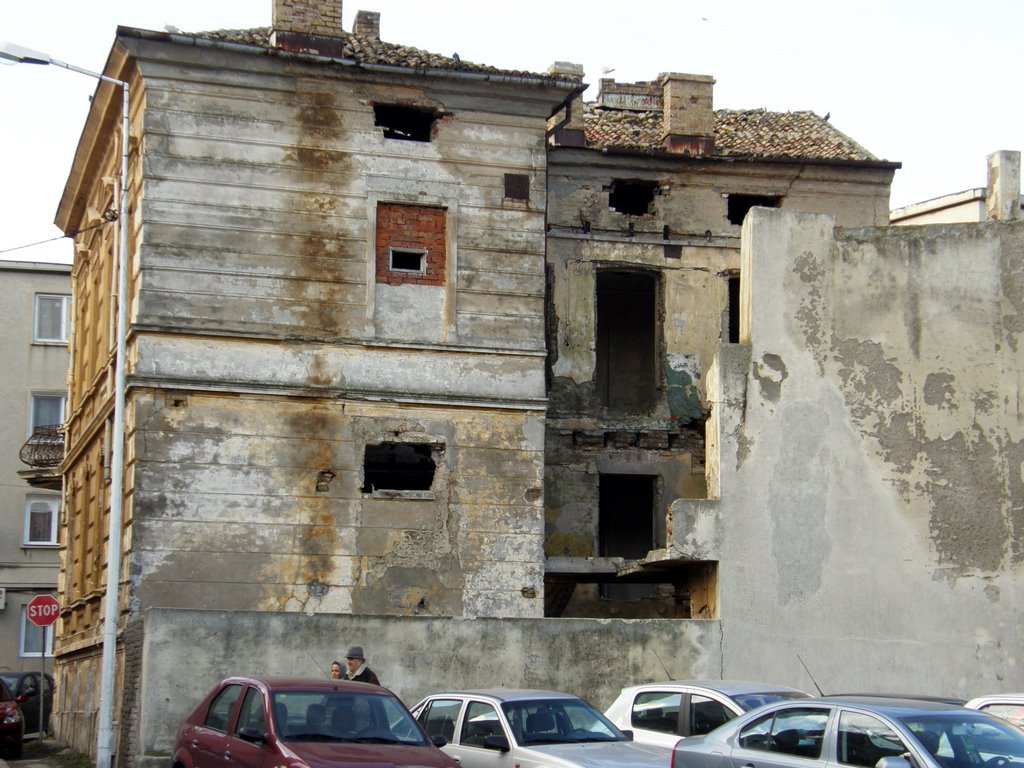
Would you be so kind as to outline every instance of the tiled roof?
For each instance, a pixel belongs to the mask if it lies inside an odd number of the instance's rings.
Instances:
[[[759,110],[715,110],[715,156],[728,157],[794,158],[831,160],[877,161],[871,153],[811,111],[775,112]],[[662,112],[658,110],[638,111],[610,109],[588,104],[584,116],[587,147],[625,149],[669,154],[662,143]]]
[[[506,70],[462,60],[455,55],[450,57],[428,52],[421,49],[385,42],[375,38],[343,32],[341,58],[348,59],[361,63],[402,67],[417,69],[432,69],[520,77],[563,80],[580,79],[565,75],[554,76],[547,74],[516,70]],[[223,30],[195,33],[195,37],[254,46],[270,47],[271,27],[242,30]]]

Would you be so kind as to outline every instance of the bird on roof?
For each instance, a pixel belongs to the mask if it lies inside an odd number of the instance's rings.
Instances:
[[[824,122],[828,122],[830,118],[830,112],[826,112],[826,113],[823,118]]]

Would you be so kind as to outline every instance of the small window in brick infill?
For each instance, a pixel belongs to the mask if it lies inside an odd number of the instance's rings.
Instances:
[[[644,215],[650,213],[657,185],[653,182],[631,180],[614,180],[611,185],[609,196],[609,207],[620,213],[632,215]]]
[[[384,128],[384,138],[412,141],[425,142],[431,141],[433,125],[438,116],[434,110],[409,106],[374,104],[375,125]]]
[[[426,270],[426,264],[427,250],[411,249],[391,248],[390,253],[390,270],[395,271],[424,273]]]
[[[782,198],[771,196],[729,194],[727,204],[727,214],[729,222],[736,225],[742,225],[744,218],[752,207],[767,207],[778,208]]]
[[[432,452],[433,446],[429,444],[385,442],[379,445],[367,445],[365,449],[363,469],[364,477],[362,492],[367,493],[383,490],[430,490],[436,467]]]

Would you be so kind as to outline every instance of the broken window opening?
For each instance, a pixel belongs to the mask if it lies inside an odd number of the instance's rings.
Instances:
[[[410,106],[374,104],[375,126],[383,127],[384,138],[410,141],[431,142],[434,124],[439,115],[435,110]]]
[[[425,273],[426,269],[426,263],[427,251],[419,249],[410,249],[390,248],[389,268],[393,271]]]
[[[508,199],[524,201],[529,201],[529,176],[525,174],[516,174],[506,173],[504,176],[504,197]]]
[[[728,286],[728,319],[727,338],[729,343],[739,343],[740,339],[740,276],[737,274],[727,276]]]
[[[654,406],[657,389],[657,338],[656,317],[657,277],[651,273],[612,270],[598,272],[596,288],[596,387],[599,402],[613,414],[647,412]]]
[[[601,557],[622,557],[628,560],[644,559],[656,547],[655,520],[655,504],[657,496],[658,475],[634,475],[600,474],[599,480],[598,525],[598,550]],[[656,595],[656,585],[648,583],[606,583],[600,583],[600,596],[605,599],[624,600],[638,600]]]
[[[782,197],[738,194],[729,194],[727,201],[727,216],[730,223],[736,225],[742,225],[744,218],[752,207],[762,207],[779,208]]]
[[[363,471],[364,477],[362,489],[363,493],[385,490],[405,491],[410,490],[430,490],[434,479],[436,465],[433,455],[434,446],[430,444],[386,442],[378,445],[369,445],[365,446]]]
[[[639,216],[650,213],[658,185],[653,182],[633,180],[614,180],[611,185],[609,195],[609,208],[620,213]]]

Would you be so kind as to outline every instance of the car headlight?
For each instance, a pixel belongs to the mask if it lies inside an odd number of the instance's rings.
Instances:
[[[22,719],[21,711],[16,708],[14,709],[10,709],[6,711],[4,718],[2,722],[6,724],[19,723]]]

